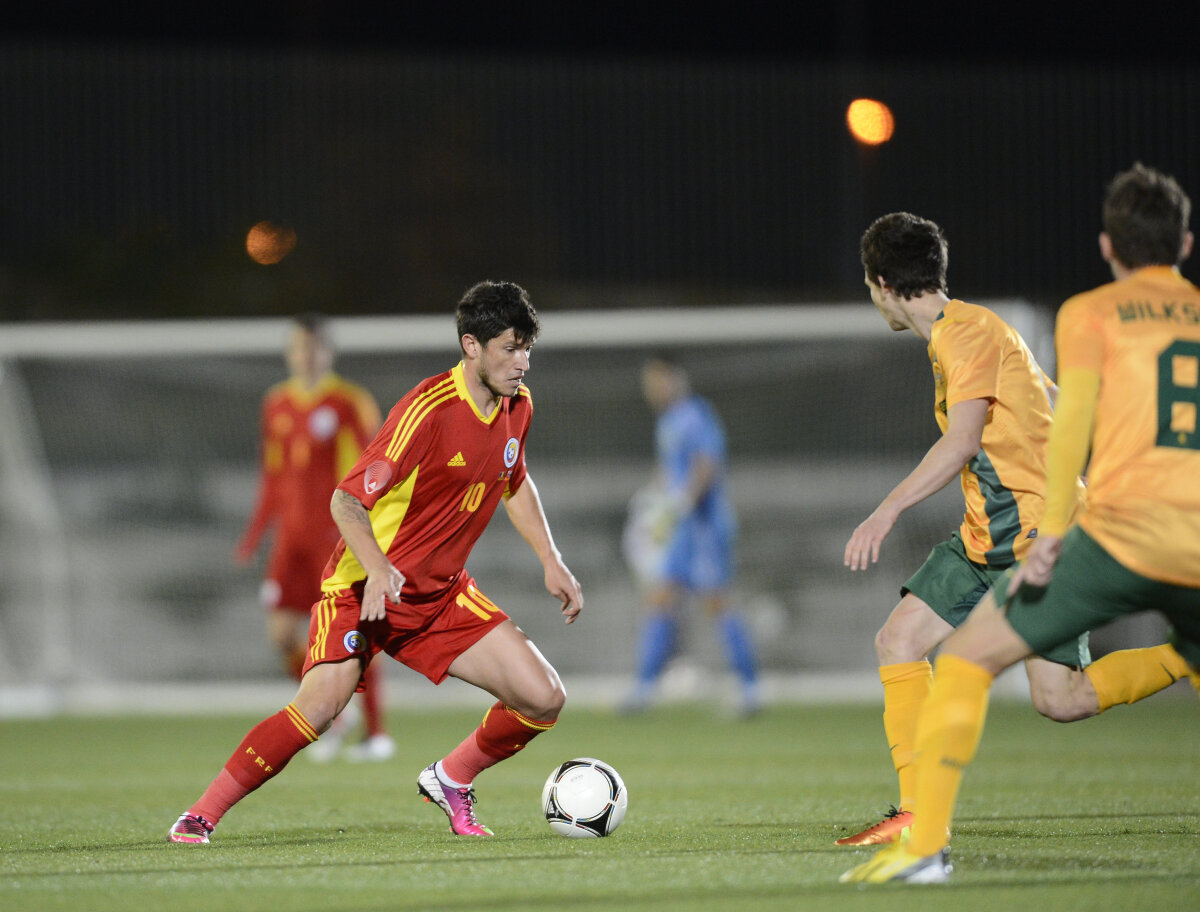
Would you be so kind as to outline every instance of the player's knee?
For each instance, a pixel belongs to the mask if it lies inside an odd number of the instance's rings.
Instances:
[[[877,632],[874,642],[877,658],[880,665],[885,665],[917,661],[923,657],[902,625],[896,624],[889,621]]]
[[[1046,718],[1061,723],[1067,723],[1083,719],[1095,714],[1096,710],[1082,694],[1072,690],[1045,689],[1034,687],[1031,691],[1031,701],[1035,709]]]
[[[565,703],[566,696],[564,688],[560,681],[551,681],[533,692],[522,695],[521,703],[512,707],[523,715],[538,721],[550,721],[556,719],[560,714]]]

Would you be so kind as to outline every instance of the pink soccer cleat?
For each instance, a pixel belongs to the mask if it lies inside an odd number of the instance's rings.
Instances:
[[[418,777],[418,792],[426,801],[434,803],[444,811],[449,818],[451,831],[456,835],[475,836],[493,836],[493,831],[478,822],[473,810],[477,800],[472,789],[468,788],[457,789],[442,783],[436,773],[434,765],[429,765]]]
[[[169,831],[168,838],[170,842],[186,844],[206,844],[210,842],[209,837],[216,827],[201,816],[189,813],[182,814]]]

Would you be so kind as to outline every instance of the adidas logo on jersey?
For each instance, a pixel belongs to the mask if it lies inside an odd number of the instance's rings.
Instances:
[[[446,465],[449,467],[462,467],[466,465],[466,462],[461,451],[456,453],[454,457],[449,460]]]

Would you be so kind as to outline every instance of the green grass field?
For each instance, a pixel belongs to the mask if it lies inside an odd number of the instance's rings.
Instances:
[[[388,764],[316,766],[302,755],[278,778],[229,813],[209,846],[187,847],[167,844],[165,830],[202,790],[255,717],[169,717],[65,718],[0,722],[0,910],[254,910],[258,912],[467,909],[850,910],[1190,910],[1200,906],[1200,711],[1193,699],[1168,695],[1067,727],[1042,720],[1024,703],[995,703],[978,759],[967,776],[952,848],[957,871],[948,886],[839,886],[836,877],[868,852],[834,847],[832,840],[878,816],[895,791],[876,706],[781,706],[748,721],[712,720],[700,707],[668,708],[631,719],[569,708],[555,731],[533,743],[524,754],[481,776],[479,816],[499,834],[483,841],[454,838],[440,813],[416,798],[415,775],[473,727],[482,713],[396,714],[390,719],[401,750]],[[570,840],[553,835],[539,815],[540,786],[555,763],[577,755],[600,756],[621,770],[631,795],[623,828],[606,840]]]

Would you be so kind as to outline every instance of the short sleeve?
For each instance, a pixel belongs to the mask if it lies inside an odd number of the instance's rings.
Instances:
[[[368,445],[337,487],[355,497],[369,510],[392,488],[406,479],[420,462],[421,456],[427,446],[429,421],[422,422],[409,430],[408,435],[396,432],[407,409],[407,401],[401,401],[392,411],[380,431]]]
[[[997,399],[1002,360],[1002,348],[983,327],[972,323],[956,322],[941,329],[936,351],[945,377],[947,407],[973,399]]]

